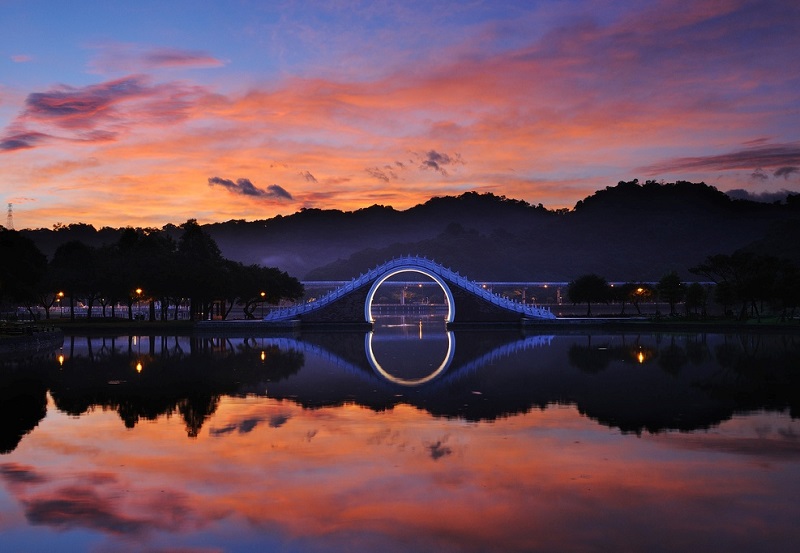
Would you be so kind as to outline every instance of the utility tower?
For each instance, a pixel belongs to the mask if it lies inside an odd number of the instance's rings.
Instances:
[[[14,228],[13,221],[12,203],[8,203],[7,217],[6,224],[6,229],[11,230],[15,229]]]

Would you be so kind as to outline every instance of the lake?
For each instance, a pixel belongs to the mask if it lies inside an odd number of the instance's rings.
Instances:
[[[373,332],[304,332],[299,334],[232,336],[67,336],[62,350],[32,357],[0,358],[0,530],[3,551],[189,551],[574,552],[601,551],[795,551],[800,537],[800,335],[763,333],[627,333],[567,330],[552,334],[483,328],[448,332],[439,319],[380,318]]]

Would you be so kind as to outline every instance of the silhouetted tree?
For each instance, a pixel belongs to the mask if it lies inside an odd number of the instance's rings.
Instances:
[[[670,315],[675,315],[675,305],[683,299],[685,291],[683,285],[676,271],[672,271],[661,278],[657,285],[657,289],[660,299],[668,303],[670,307]]]
[[[211,236],[204,231],[194,219],[190,219],[181,226],[183,233],[179,239],[178,246],[178,254],[181,270],[179,277],[181,287],[185,292],[186,296],[190,298],[192,318],[197,318],[209,311],[214,298],[225,297],[225,287],[223,257],[216,243]]]
[[[695,282],[686,287],[685,293],[685,306],[687,313],[692,309],[697,315],[698,309],[704,318],[706,315],[706,309],[709,292],[702,284]]]
[[[89,313],[91,313],[91,305],[97,296],[99,284],[95,267],[96,250],[82,242],[73,240],[65,243],[57,248],[50,264],[54,282],[59,290],[63,290],[69,301],[70,319],[75,320],[75,301],[82,297],[88,298]]]
[[[33,315],[32,306],[37,303],[37,287],[44,279],[47,269],[47,259],[31,240],[23,236],[18,232],[0,227],[0,300],[13,301],[26,305],[32,317]]]
[[[700,265],[690,268],[690,272],[703,276],[717,284],[716,299],[724,305],[730,305],[737,301],[741,303],[739,318],[746,319],[749,306],[751,315],[760,318],[764,307],[764,302],[782,302],[784,311],[788,305],[798,301],[793,299],[796,267],[790,262],[773,257],[740,250],[731,255],[721,254],[710,256]]]
[[[587,316],[591,316],[591,303],[606,302],[610,299],[610,287],[605,278],[594,274],[586,274],[569,283],[568,288],[568,296],[573,304],[583,303],[587,303]]]

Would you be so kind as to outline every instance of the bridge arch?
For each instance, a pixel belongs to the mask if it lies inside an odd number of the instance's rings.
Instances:
[[[398,274],[409,272],[413,272],[421,274],[428,277],[438,284],[444,293],[448,304],[448,311],[446,319],[446,323],[452,323],[455,319],[455,300],[449,287],[441,277],[421,267],[412,265],[402,265],[390,269],[375,279],[366,297],[364,308],[364,313],[365,321],[369,323],[374,322],[371,312],[372,305],[374,297],[379,287],[388,279]]]
[[[387,279],[399,273],[414,272],[427,276],[441,287],[448,301],[447,323],[476,322],[518,322],[524,319],[552,320],[556,318],[549,308],[517,302],[494,294],[483,286],[427,258],[416,256],[404,256],[389,261],[362,274],[317,300],[272,310],[264,317],[264,321],[288,321],[308,323],[344,323],[373,324],[371,309],[376,290]],[[456,320],[455,301],[459,301],[458,320]]]

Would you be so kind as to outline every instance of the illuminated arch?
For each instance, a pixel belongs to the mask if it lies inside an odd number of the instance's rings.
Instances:
[[[406,379],[394,376],[385,370],[376,359],[372,345],[374,331],[369,331],[365,337],[365,348],[369,363],[375,372],[380,376],[390,382],[400,385],[410,387],[422,385],[434,379],[447,370],[453,359],[455,351],[455,339],[453,331],[446,331],[447,341],[447,351],[444,359],[438,367],[428,375],[421,378],[413,379]]]
[[[389,278],[400,273],[409,272],[414,272],[422,274],[430,278],[438,284],[444,293],[448,304],[448,311],[446,319],[446,323],[452,323],[455,319],[455,301],[450,289],[442,278],[435,274],[417,266],[407,265],[393,268],[375,280],[370,289],[366,297],[365,306],[365,321],[369,323],[374,322],[371,313],[372,303],[377,289]]]

